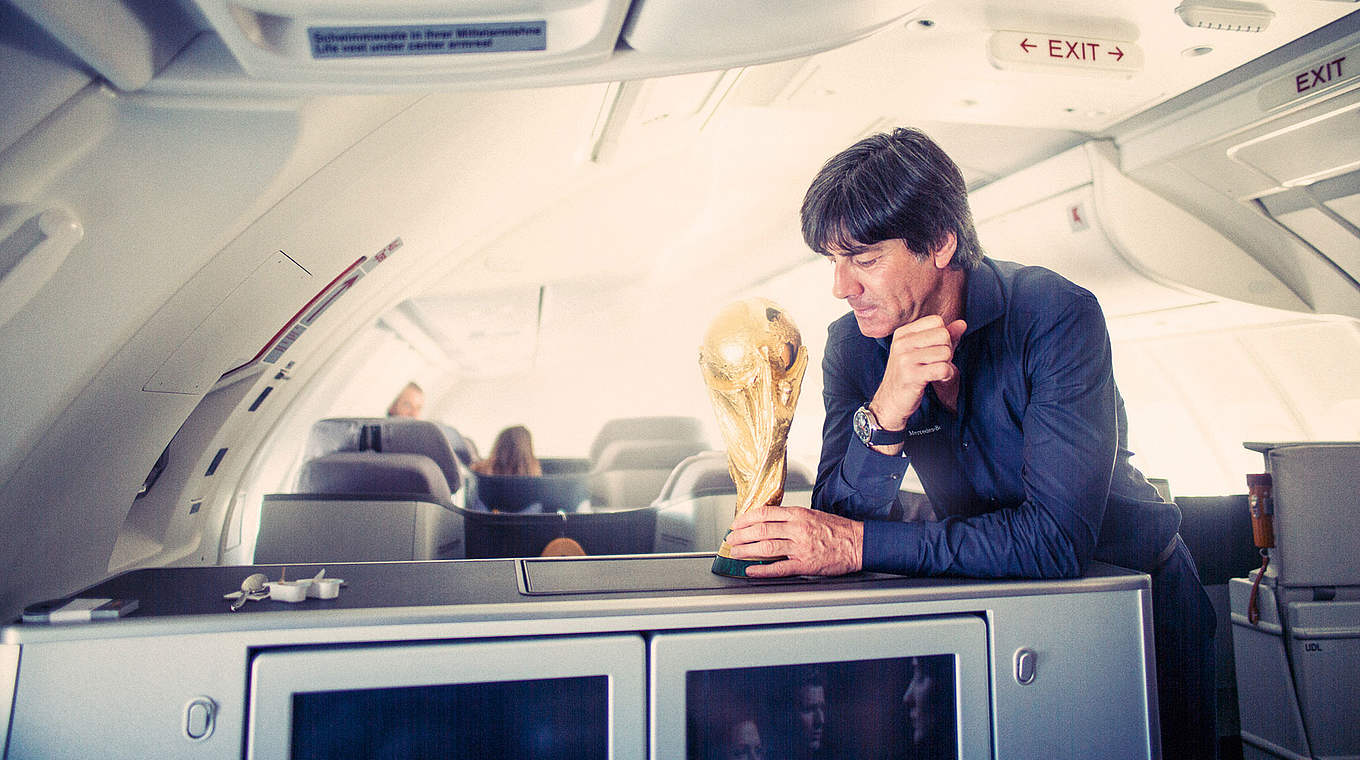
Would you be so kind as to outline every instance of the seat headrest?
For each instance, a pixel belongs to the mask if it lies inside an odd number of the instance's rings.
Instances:
[[[362,452],[336,452],[308,461],[303,465],[299,479],[299,492],[322,494],[383,494],[422,495],[442,503],[450,500],[451,492],[443,473],[428,456],[417,454]]]
[[[381,418],[332,418],[320,420],[313,425],[303,459],[309,461],[334,452],[363,452],[417,454],[429,457],[442,472],[450,490],[457,491],[461,486],[462,478],[459,467],[459,457],[451,441],[439,424],[425,420],[396,417]]]
[[[715,495],[736,494],[737,489],[728,469],[727,457],[724,451],[704,451],[689,457],[677,464],[661,491],[658,502]],[[790,461],[786,465],[785,492],[812,490],[812,479],[807,469],[798,463]]]
[[[591,462],[599,463],[605,449],[610,443],[623,440],[664,440],[693,442],[703,444],[700,449],[707,448],[701,421],[697,417],[675,416],[649,416],[611,419],[603,425],[590,446],[589,455]]]
[[[621,440],[612,442],[604,448],[592,471],[596,473],[621,470],[670,470],[683,460],[703,450],[704,446],[697,442],[665,440]]]
[[[578,510],[583,502],[589,502],[589,493],[587,477],[584,473],[574,474],[535,476],[475,474],[477,499],[490,510],[505,512],[519,512],[536,504],[541,505],[542,512],[573,512]]]

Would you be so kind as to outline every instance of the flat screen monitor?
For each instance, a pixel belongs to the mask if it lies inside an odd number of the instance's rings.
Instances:
[[[595,760],[634,758],[644,755],[644,643],[639,635],[612,635],[557,638],[309,648],[262,652],[252,662],[248,758],[337,759],[347,758],[441,758]]]
[[[651,642],[651,756],[656,760],[753,760],[834,758],[951,760],[992,757],[985,622],[974,615],[825,625],[763,627],[657,634]]]

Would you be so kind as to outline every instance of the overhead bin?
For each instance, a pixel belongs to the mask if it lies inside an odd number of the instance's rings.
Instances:
[[[1360,174],[1360,132],[1355,128],[1360,109],[1360,32],[1352,14],[1313,34],[1312,45],[1268,56],[1253,76],[1210,82],[1180,98],[1198,97],[1193,108],[1168,109],[1160,119],[1147,118],[1117,137],[1121,173],[1195,214],[1258,261],[1306,303],[1306,311],[1360,317],[1360,237],[1357,233],[1357,178]]]
[[[1123,316],[1188,306],[1224,298],[1275,308],[1303,311],[1308,307],[1280,280],[1245,251],[1202,220],[1122,174],[1116,147],[1105,141],[1091,141],[971,193],[970,201],[982,243],[993,257],[1027,263],[1040,254],[1046,263],[1097,295],[1108,316]]]
[[[629,7],[627,0],[535,0],[531,2],[473,3],[431,0],[399,3],[320,2],[313,0],[193,0],[245,72],[251,77],[298,81],[377,81],[395,76],[421,80],[494,69],[590,65],[610,57]]]
[[[808,55],[851,42],[915,12],[925,4],[919,0],[845,0],[833,4],[814,0],[790,0],[772,17],[767,3],[751,0],[542,0],[463,2],[436,0],[396,3],[373,3],[354,0],[192,0],[209,26],[146,86],[153,92],[391,90],[419,86],[526,86],[624,80],[735,67]]]

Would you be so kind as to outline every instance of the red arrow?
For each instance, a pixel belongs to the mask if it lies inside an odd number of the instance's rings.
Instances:
[[[1020,43],[1020,47],[1024,50],[1026,54],[1028,53],[1030,48],[1038,47],[1034,44],[1028,42],[1028,38],[1026,38]]]
[[[1116,61],[1121,61],[1124,54],[1122,50],[1117,46],[1114,51],[1111,51],[1107,54],[1116,56]]]

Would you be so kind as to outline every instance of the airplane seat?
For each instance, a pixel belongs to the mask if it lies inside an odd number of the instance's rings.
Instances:
[[[396,454],[369,452],[337,452],[307,461],[300,471],[298,489],[299,493],[326,494],[405,494],[417,495],[442,503],[451,501],[451,492],[445,475],[429,457],[417,454]]]
[[[677,499],[720,494],[737,494],[737,489],[729,471],[725,450],[707,450],[692,455],[682,460],[673,468],[654,503],[663,503]],[[808,468],[790,460],[786,466],[785,492],[812,490],[812,476]]]
[[[402,418],[334,418],[316,422],[306,448],[308,456],[299,472],[297,493],[264,495],[253,561],[259,563],[420,560],[454,556],[462,552],[461,518],[452,509],[461,502],[462,471],[448,439],[435,423]]]
[[[691,441],[655,440],[618,440],[607,444],[589,475],[591,504],[598,508],[619,509],[648,505],[654,501],[674,469],[682,460],[705,449],[703,444]]]
[[[1261,452],[1272,481],[1274,541],[1266,571],[1232,579],[1229,588],[1243,752],[1245,758],[1360,758],[1360,647],[1360,529],[1360,442],[1296,442],[1292,443],[1247,443],[1247,448]]]
[[[709,450],[687,457],[674,468],[653,504],[658,511],[655,544],[657,552],[715,551],[719,547],[735,515],[737,504],[737,487],[729,471],[725,451]],[[786,466],[785,503],[809,506],[813,481],[810,470],[791,460]]]
[[[708,448],[701,421],[697,417],[677,416],[649,416],[611,419],[602,426],[589,448],[589,461],[597,467],[607,447],[617,441],[638,441],[642,440],[687,442],[703,444],[698,449]]]
[[[466,556],[472,558],[537,557],[556,539],[565,538],[575,541],[587,555],[630,554],[644,554],[652,552],[656,510],[650,507],[636,509],[607,512],[503,513],[464,511]]]
[[[444,434],[462,465],[469,467],[475,462],[479,460],[480,456],[474,443],[469,439],[465,437],[454,427],[441,422],[436,422],[436,424]]]
[[[443,473],[451,493],[458,493],[463,484],[465,465],[454,444],[439,423],[424,420],[400,417],[379,418],[330,418],[319,420],[313,424],[304,452],[304,462],[335,452],[362,452],[419,454],[428,457]]]
[[[415,454],[395,454],[370,452],[336,452],[305,462],[300,478],[302,493],[268,494],[263,497],[253,563],[404,561],[446,557],[461,551],[461,520],[451,499],[449,488],[442,472],[427,456]]]
[[[556,475],[587,474],[591,468],[591,463],[589,459],[582,457],[539,457],[538,459],[542,470],[542,474],[546,476]]]
[[[511,475],[488,475],[475,473],[471,476],[475,483],[477,507],[488,511],[507,512],[524,512],[528,510],[540,512],[575,512],[590,501],[588,480],[586,473],[533,476]]]

